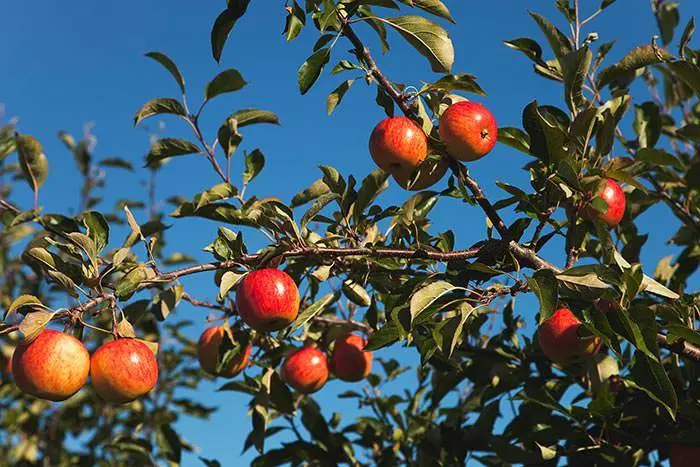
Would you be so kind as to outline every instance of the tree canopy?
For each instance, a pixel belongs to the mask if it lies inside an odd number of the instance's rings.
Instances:
[[[289,200],[245,193],[263,169],[274,170],[261,149],[249,149],[248,126],[281,123],[277,114],[261,108],[242,108],[227,116],[218,128],[203,129],[200,118],[209,102],[249,85],[240,71],[226,67],[225,47],[243,16],[256,5],[247,0],[229,0],[211,24],[211,55],[225,67],[207,83],[201,103],[188,98],[184,74],[167,54],[155,50],[145,56],[173,76],[180,97],[155,97],[136,111],[133,124],[164,117],[191,129],[191,138],[155,137],[140,169],[122,157],[98,158],[90,132],[80,139],[62,131],[58,136],[73,156],[82,180],[78,215],[45,211],[41,194],[53,160],[38,140],[12,121],[0,127],[0,296],[3,369],[0,390],[0,458],[9,465],[180,465],[183,452],[195,449],[173,425],[181,417],[208,418],[217,408],[180,393],[218,376],[219,390],[249,395],[250,432],[239,448],[259,452],[253,465],[491,465],[657,465],[671,455],[673,465],[691,465],[700,449],[700,332],[700,293],[690,285],[700,265],[700,50],[693,48],[694,20],[682,20],[678,2],[651,1],[659,31],[616,63],[606,59],[616,38],[601,38],[587,30],[616,3],[556,0],[556,19],[530,12],[541,36],[506,38],[516,60],[530,60],[534,73],[560,86],[561,101],[545,105],[534,100],[522,110],[522,126],[498,128],[497,143],[522,154],[531,184],[519,187],[495,180],[502,196],[490,200],[469,170],[472,159],[459,158],[445,134],[444,113],[454,105],[486,95],[476,76],[453,69],[455,47],[448,32],[458,20],[441,0],[315,0],[278,2],[287,10],[284,39],[292,42],[305,27],[317,30],[318,40],[298,69],[298,89],[305,95],[319,79],[342,80],[326,101],[331,115],[361,82],[377,90],[375,103],[390,117],[407,116],[427,142],[427,152],[402,180],[391,165],[357,177],[324,165],[316,181]],[[111,340],[139,340],[157,355],[158,383],[148,394],[124,405],[108,403],[95,378],[64,402],[52,403],[19,390],[16,350],[32,345],[47,326],[75,336],[92,350]],[[153,184],[164,163],[177,164],[180,157],[198,158],[211,168],[211,189],[170,198],[171,213],[156,208],[152,193],[143,200],[124,200],[112,209],[101,202],[100,190],[115,190],[101,169],[146,170]],[[360,379],[339,397],[356,400],[361,414],[326,414],[310,392],[295,383],[285,362],[301,347],[313,347],[337,378]],[[252,271],[283,269],[300,292],[290,321],[259,324],[246,308],[275,293],[240,290]],[[390,346],[408,346],[420,356],[413,386],[400,393],[385,392],[384,385],[407,371],[396,359],[375,359],[371,374],[342,374],[341,345],[352,355],[350,332],[360,335],[365,354]],[[679,228],[668,241],[682,249],[654,265],[639,263],[648,235],[638,229],[637,218],[654,205],[662,205],[676,216]],[[462,249],[452,230],[435,231],[430,213],[438,202],[448,202],[486,223],[486,238]],[[393,41],[405,41],[416,50],[416,86],[392,80],[366,43],[370,34],[386,52],[380,62],[390,61]],[[202,347],[182,330],[203,324],[171,313],[182,301],[210,310],[212,324],[224,326],[212,343],[214,362],[203,364]],[[189,252],[170,252],[166,238],[182,218],[204,218],[218,233]],[[538,330],[525,328],[514,297],[530,293],[539,301]],[[394,182],[407,189],[401,204],[387,205],[380,195]],[[211,290],[188,290],[187,277],[212,272]],[[34,194],[31,206],[13,201],[22,184]],[[547,243],[563,238],[564,249],[555,256],[542,254]],[[256,251],[248,248],[249,235],[265,238],[266,246]],[[494,429],[506,402],[510,406],[504,430]],[[198,247],[211,256],[209,262],[195,263],[192,254]],[[232,158],[245,160],[243,173],[232,175]],[[220,465],[203,451],[202,465]],[[431,71],[440,78],[421,81]]]

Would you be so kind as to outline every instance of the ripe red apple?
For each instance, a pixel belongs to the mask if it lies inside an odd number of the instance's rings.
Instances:
[[[282,366],[281,375],[282,379],[299,392],[303,394],[307,394],[315,392],[322,388],[328,379],[329,371],[325,353],[315,347],[310,346],[306,346],[291,352],[286,358]]]
[[[251,272],[245,276],[241,282],[236,295],[236,305],[240,316],[247,325],[257,331],[264,332],[276,331],[285,328],[297,318],[300,301],[298,288],[290,276],[283,271],[272,268],[268,268]]]
[[[498,128],[495,119],[489,110],[483,105],[469,101],[462,101],[454,104],[447,108],[440,118],[439,129],[439,134],[446,147],[449,154],[455,159],[468,162],[479,159],[491,151],[497,142]]]
[[[378,167],[392,175],[404,189],[415,171],[428,156],[428,140],[422,129],[409,118],[400,116],[386,118],[376,125],[370,137],[369,148],[371,156]],[[436,166],[440,170],[428,172],[423,180],[417,180],[423,188],[412,187],[411,189],[422,189],[435,183],[445,174],[441,166]]]
[[[669,455],[671,467],[696,467],[700,461],[700,448],[696,447],[677,444],[672,444]]]
[[[132,401],[148,393],[155,387],[158,377],[158,364],[155,356],[148,346],[136,339],[128,338],[122,338],[102,345],[92,354],[90,373],[92,385],[99,396],[107,402],[120,404]]]
[[[245,342],[245,348],[235,356],[221,372],[217,374],[216,370],[219,359],[219,350],[226,333],[224,326],[211,326],[202,333],[198,342],[197,352],[201,368],[206,372],[212,375],[233,378],[247,367],[252,347],[249,342]]]
[[[12,360],[12,375],[17,386],[24,392],[39,398],[55,401],[61,401],[67,399],[77,392],[86,382],[90,368],[90,356],[84,345],[76,338],[68,334],[45,328],[34,340],[27,344],[20,344],[15,350]]]
[[[367,377],[371,371],[373,355],[371,351],[362,351],[366,345],[366,339],[357,334],[348,334],[337,339],[330,359],[330,370],[335,376],[344,381],[353,382],[359,381]]]
[[[626,199],[625,194],[621,187],[615,180],[607,179],[604,189],[597,197],[602,199],[606,202],[608,207],[605,213],[599,211],[588,205],[584,211],[585,217],[593,221],[597,220],[605,223],[611,228],[619,224],[624,215],[626,206]]]
[[[538,340],[540,347],[548,358],[561,365],[565,365],[575,359],[596,355],[600,345],[600,339],[596,337],[580,337],[578,333],[581,326],[580,320],[568,308],[560,308],[549,318],[540,324],[538,332]]]

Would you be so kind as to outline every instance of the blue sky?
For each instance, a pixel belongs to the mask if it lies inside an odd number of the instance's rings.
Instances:
[[[134,112],[152,97],[178,97],[178,88],[166,72],[142,54],[158,49],[175,60],[186,78],[189,102],[200,100],[205,83],[221,70],[236,67],[250,84],[240,92],[219,97],[209,104],[200,122],[210,142],[221,121],[234,110],[253,106],[279,113],[283,126],[252,128],[245,132],[244,149],[262,148],[268,164],[249,189],[251,194],[275,196],[287,201],[319,176],[318,165],[329,164],[360,179],[374,168],[367,149],[368,134],[384,113],[374,103],[374,90],[358,80],[331,118],[326,115],[325,98],[345,77],[331,77],[326,73],[305,97],[297,92],[296,71],[309,54],[318,34],[309,26],[295,42],[285,43],[281,35],[285,14],[282,1],[253,2],[247,15],[239,22],[224,51],[221,66],[210,57],[209,28],[225,2],[193,2],[189,1],[55,2],[9,2],[3,7],[5,47],[0,48],[0,103],[4,103],[6,117],[18,116],[20,132],[35,135],[43,144],[50,161],[50,176],[40,196],[47,211],[75,210],[80,180],[71,157],[55,135],[61,129],[80,136],[84,123],[94,122],[98,157],[120,156],[140,167],[149,144],[146,131],[132,126]],[[520,126],[521,109],[536,97],[542,103],[561,105],[561,88],[534,75],[526,58],[502,45],[502,40],[529,36],[545,43],[527,12],[528,7],[561,23],[550,3],[495,0],[488,2],[447,1],[458,25],[446,25],[456,45],[455,72],[475,73],[489,96],[477,99],[491,108],[500,126]],[[209,423],[183,421],[179,427],[186,437],[201,448],[203,455],[229,465],[237,459],[250,422],[246,414],[248,400],[231,393],[213,393],[215,386],[207,383],[197,396],[222,408]],[[657,29],[646,0],[619,0],[584,32],[597,31],[602,42],[618,38],[610,58],[617,59],[637,44],[648,43]],[[417,86],[435,79],[425,60],[392,34],[392,53],[382,56],[370,29],[358,24],[357,30],[373,49],[380,66],[394,80]],[[185,157],[167,164],[158,179],[157,199],[161,201],[174,194],[190,196],[218,182],[205,160]],[[504,196],[494,183],[495,179],[528,188],[528,174],[520,169],[529,158],[500,144],[489,156],[470,167],[488,195],[496,199]],[[478,208],[445,199],[435,210],[435,232],[454,228],[458,247],[466,247],[485,236],[485,224]],[[646,272],[651,273],[658,259],[678,251],[664,242],[678,226],[668,208],[655,207],[643,215],[639,231],[652,234],[642,254]],[[216,224],[192,220],[177,220],[168,234],[168,252],[185,251],[205,261],[207,256],[194,250],[214,239]],[[145,170],[132,174],[109,169],[104,208],[109,209],[117,198],[145,198]],[[210,276],[187,279],[186,289],[200,298],[212,298],[217,294]],[[334,381],[317,396],[324,406],[352,410],[352,404],[336,402],[335,395],[347,387]],[[182,121],[166,118],[164,136],[190,137]],[[377,353],[386,358],[399,355],[405,363],[416,364],[415,354],[391,347]],[[394,185],[379,200],[385,204],[399,203],[409,195]],[[533,297],[519,298],[517,312],[531,318],[537,310]],[[700,14],[700,3],[681,1],[682,27],[690,16]],[[184,304],[177,310],[178,316],[190,316],[202,323],[206,313]],[[14,200],[28,207],[31,195],[20,187]],[[547,249],[552,259],[561,264],[561,242]],[[332,64],[344,55],[349,46],[341,41],[334,53]],[[586,2],[584,8],[594,9],[600,2]],[[234,173],[242,167],[240,157],[234,162]],[[157,120],[151,119],[146,125],[156,129]]]

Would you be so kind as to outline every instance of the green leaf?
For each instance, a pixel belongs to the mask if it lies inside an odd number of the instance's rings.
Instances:
[[[339,104],[347,91],[348,91],[354,82],[354,79],[350,79],[343,82],[333,91],[329,95],[327,99],[327,112],[329,116],[330,116]]]
[[[95,243],[90,237],[81,233],[77,232],[70,232],[67,237],[76,245],[82,249],[93,263],[96,261],[97,251]]]
[[[302,191],[296,194],[293,198],[291,202],[291,207],[294,208],[300,206],[309,202],[325,194],[330,192],[328,185],[321,179],[316,179],[309,187]]]
[[[306,15],[302,8],[298,4],[296,0],[294,0],[291,7],[289,7],[285,28],[285,39],[288,41],[295,39],[299,34],[305,25],[306,19]]]
[[[220,284],[219,289],[218,299],[223,300],[231,289],[246,275],[244,274],[233,271],[227,271],[222,275]]]
[[[454,48],[451,40],[447,32],[439,25],[425,18],[418,16],[403,16],[383,19],[396,30],[415,48],[423,55],[427,58],[431,65],[431,69],[436,72],[449,73],[452,67],[454,60]]]
[[[183,94],[185,93],[185,80],[174,61],[172,60],[166,55],[160,52],[154,51],[145,54],[145,56],[151,58],[159,63],[171,74],[178,84]]]
[[[262,170],[265,164],[265,159],[263,154],[258,148],[246,155],[245,160],[245,169],[243,173],[243,184],[246,185],[256,177]]]
[[[648,357],[644,354],[640,352],[635,352],[634,359],[630,368],[631,379],[626,379],[625,382],[645,392],[648,396],[662,405],[667,411],[671,417],[675,420],[676,412],[678,408],[678,399],[674,388],[662,364]]]
[[[652,4],[653,8],[661,34],[663,45],[666,46],[671,43],[673,38],[675,29],[679,23],[678,3],[674,2],[659,2]]]
[[[142,265],[139,265],[131,270],[122,278],[118,282],[116,286],[115,293],[118,298],[123,299],[128,298],[138,287],[142,282],[155,276],[155,274],[153,270]]]
[[[128,171],[133,171],[133,165],[127,160],[115,157],[106,158],[99,162],[99,165],[106,167],[120,168],[124,169]]]
[[[306,94],[317,80],[321,73],[324,67],[328,63],[331,53],[331,48],[322,48],[309,57],[301,66],[298,71],[298,84],[301,94]]]
[[[583,47],[563,56],[560,61],[564,72],[565,94],[567,104],[572,111],[581,107],[587,102],[583,95],[582,89],[590,67],[592,59],[592,53],[588,47]]]
[[[46,327],[57,312],[51,311],[36,311],[27,314],[20,324],[18,329],[24,345],[31,343]]]
[[[15,312],[23,308],[27,307],[31,309],[35,309],[37,308],[41,309],[45,308],[41,301],[37,297],[27,294],[23,294],[25,295],[21,295],[14,300],[7,309],[3,319],[5,320]]]
[[[400,333],[397,325],[393,321],[387,323],[369,337],[365,350],[370,351],[375,351],[394,343],[400,338]]]
[[[677,77],[692,89],[696,95],[700,95],[700,67],[688,61],[677,61],[668,64],[668,66],[677,76]]]
[[[520,129],[512,127],[500,127],[498,130],[498,141],[511,147],[527,154],[530,154],[530,137]]]
[[[225,44],[232,30],[236,23],[245,13],[251,0],[228,0],[227,7],[216,19],[212,28],[211,35],[211,40],[212,54],[216,62],[220,61],[221,55]]]
[[[304,228],[308,223],[312,221],[315,216],[321,212],[327,205],[333,201],[341,198],[340,194],[334,193],[326,193],[318,197],[313,204],[303,216],[301,220],[301,227]]]
[[[448,282],[444,281],[438,281],[427,285],[416,291],[412,296],[410,300],[410,314],[412,319],[414,319],[442,296],[453,291],[461,289]]]
[[[240,72],[234,69],[229,69],[220,73],[211,80],[205,87],[205,99],[208,100],[221,94],[233,92],[242,88],[247,84],[240,73]]]
[[[455,315],[443,320],[437,325],[433,331],[433,336],[437,345],[447,358],[451,358],[454,351],[463,339],[464,327],[469,317],[473,311],[473,307],[465,302],[461,302]]]
[[[174,431],[170,425],[166,424],[161,426],[156,433],[156,439],[161,452],[165,457],[167,459],[173,463],[178,464],[180,463],[182,455],[183,444],[178,434]]]
[[[465,73],[459,74],[448,74],[433,83],[425,85],[421,91],[423,92],[431,90],[459,91],[468,92],[483,96],[486,96],[486,94],[476,81],[476,76]]]
[[[643,148],[636,152],[636,159],[650,164],[651,166],[666,165],[682,170],[684,167],[681,161],[673,155],[663,150],[651,148]]]
[[[442,1],[438,0],[400,0],[401,2],[411,6],[419,8],[429,13],[447,20],[452,23],[456,23],[446,5]]]
[[[370,305],[371,301],[371,297],[363,286],[349,279],[345,279],[342,284],[342,289],[343,293],[350,301],[359,306],[366,307]]]
[[[320,314],[331,304],[338,298],[334,293],[329,293],[306,308],[300,313],[290,329],[290,333],[304,325],[312,319]]]
[[[649,148],[655,146],[661,134],[662,120],[659,107],[654,102],[647,102],[635,106],[635,118],[633,128],[637,134],[640,148]]]
[[[618,78],[627,73],[652,64],[662,63],[673,58],[667,51],[649,44],[635,48],[624,57],[621,61],[616,64],[601,70],[597,79],[597,86],[601,88],[609,84]]]
[[[691,17],[684,30],[681,37],[679,44],[679,54],[683,59],[685,54],[685,49],[692,37],[695,31],[695,22],[693,17]]]
[[[540,304],[539,315],[539,324],[552,316],[557,307],[558,297],[558,283],[553,271],[543,269],[535,272],[533,276],[528,279],[528,285],[537,296]]]
[[[388,188],[389,184],[388,180],[389,174],[379,169],[376,169],[364,178],[358,191],[357,199],[354,204],[354,213],[357,218],[368,208],[378,195]]]
[[[167,114],[171,114],[186,117],[186,111],[180,102],[171,98],[157,98],[149,101],[141,107],[141,108],[136,114],[134,120],[134,126],[136,126],[143,120],[154,115]]]
[[[170,288],[158,294],[153,301],[152,310],[156,318],[160,321],[164,321],[180,302],[183,294],[184,290],[182,285],[175,285]]]
[[[230,116],[229,116],[219,128],[217,134],[219,143],[224,151],[226,158],[230,158],[237,149],[239,145],[242,141],[243,137],[238,131],[238,121]]]
[[[548,20],[539,14],[530,11],[529,13],[546,37],[554,54],[558,59],[570,53],[573,49],[573,45],[570,39],[557,28]]]
[[[503,42],[508,47],[520,51],[533,61],[537,63],[544,63],[542,56],[542,48],[535,40],[523,37],[510,40]]]
[[[230,183],[222,182],[205,191],[198,194],[193,198],[193,204],[195,205],[195,209],[199,209],[204,206],[221,200],[230,198],[236,195],[237,191]]]
[[[42,145],[32,136],[15,134],[15,142],[19,157],[20,167],[30,187],[34,192],[38,192],[39,188],[43,185],[48,175],[48,159],[44,153]]]
[[[279,125],[280,123],[279,117],[274,112],[258,109],[248,108],[239,110],[230,115],[229,118],[234,118],[237,122],[237,127],[240,128],[255,124],[263,123]]]
[[[146,163],[145,167],[153,168],[158,167],[163,160],[171,157],[192,154],[201,153],[200,148],[195,144],[186,140],[175,138],[163,138],[156,141],[152,146],[146,158]]]

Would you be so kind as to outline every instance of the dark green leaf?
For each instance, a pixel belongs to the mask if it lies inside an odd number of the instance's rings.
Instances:
[[[320,75],[324,67],[328,62],[330,58],[331,52],[330,48],[322,48],[309,57],[298,70],[298,83],[301,94],[306,94],[316,81]]]
[[[219,62],[225,44],[235,24],[245,13],[251,0],[229,0],[227,8],[217,17],[211,31],[211,41],[212,53],[215,60]]]
[[[166,55],[160,52],[155,51],[144,54],[145,56],[150,58],[156,61],[162,65],[174,78],[178,84],[183,94],[185,93],[185,82],[184,78],[175,63]]]
[[[233,92],[239,90],[247,84],[240,73],[234,69],[230,69],[222,72],[212,79],[205,87],[205,99],[209,100],[218,95],[225,93]]]
[[[449,73],[452,67],[454,60],[454,50],[452,42],[447,32],[439,25],[425,18],[418,16],[403,16],[390,18],[383,20],[396,30],[417,50],[429,60],[432,70],[436,72]]]
[[[136,114],[134,120],[134,126],[138,125],[143,120],[154,115],[165,114],[170,114],[182,116],[186,116],[186,111],[180,102],[171,98],[156,98],[144,104],[140,110]]]

